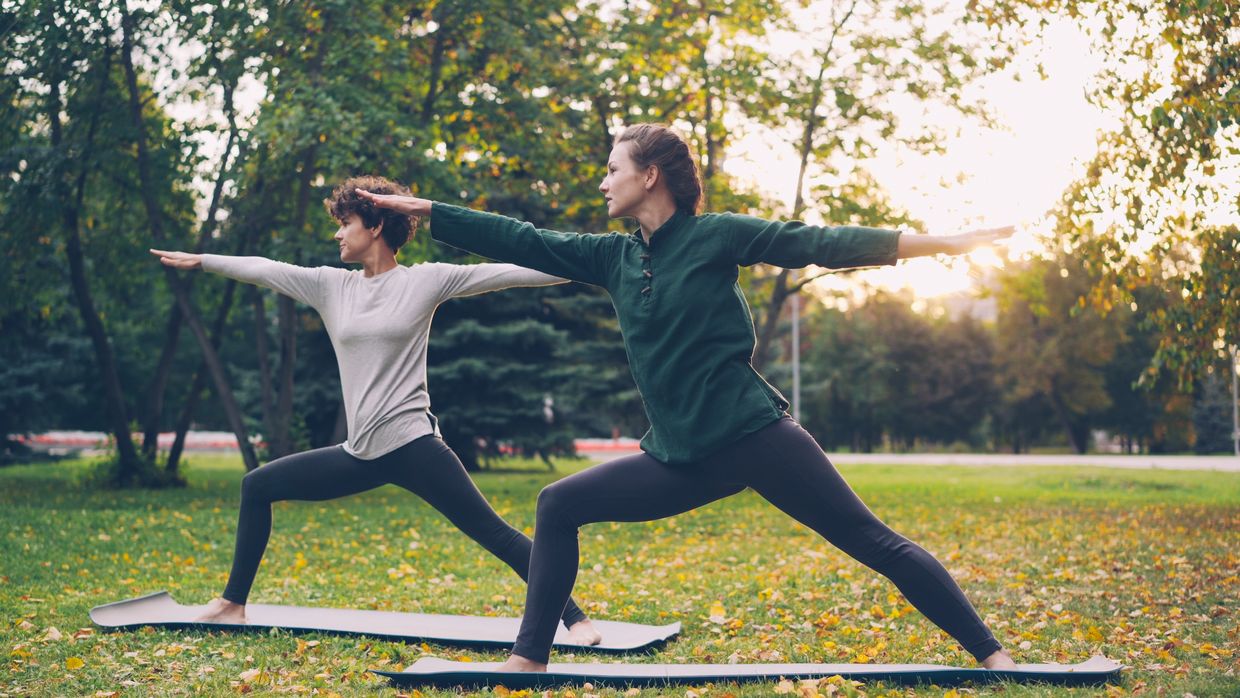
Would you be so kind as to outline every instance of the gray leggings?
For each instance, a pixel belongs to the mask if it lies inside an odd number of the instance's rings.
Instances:
[[[530,539],[504,521],[488,504],[453,451],[439,438],[429,434],[374,460],[361,460],[350,455],[340,446],[327,447],[279,458],[247,474],[243,479],[241,501],[233,565],[223,598],[244,605],[271,534],[272,502],[288,500],[323,501],[363,492],[387,484],[397,484],[425,500],[467,535],[514,570],[523,579],[527,579],[531,548]],[[570,598],[557,614],[568,627],[587,617]]]
[[[912,604],[980,661],[1001,647],[949,574],[930,553],[888,528],[862,502],[834,468],[813,437],[786,416],[701,461],[672,467],[643,454],[620,458],[561,479],[543,489],[538,498],[536,527],[525,613],[513,654],[542,663],[548,660],[558,615],[566,606],[579,566],[578,527],[589,523],[611,521],[648,521],[675,515],[738,493],[747,487],[866,566],[889,578]]]

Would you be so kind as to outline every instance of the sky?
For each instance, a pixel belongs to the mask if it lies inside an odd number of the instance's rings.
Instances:
[[[1069,21],[1052,22],[1041,40],[1025,48],[1005,70],[984,77],[973,87],[995,112],[1000,129],[968,125],[947,141],[944,155],[923,155],[890,145],[881,149],[878,157],[865,165],[896,205],[925,223],[930,234],[943,234],[1015,224],[1019,232],[1007,243],[1009,253],[1017,256],[1041,245],[1035,234],[1045,228],[1044,216],[1093,156],[1097,134],[1110,124],[1105,114],[1086,100],[1087,79],[1101,66],[1083,33]],[[965,260],[946,261],[929,258],[903,261],[899,265],[815,282],[818,291],[853,289],[862,281],[889,289],[909,288],[920,300],[964,292],[973,287],[982,267],[1002,263],[993,251],[982,249]],[[793,147],[756,132],[737,144],[723,167],[728,172],[791,207],[799,161]],[[1034,68],[1040,59],[1047,79],[1040,79]],[[943,118],[960,123],[961,117],[943,111]]]

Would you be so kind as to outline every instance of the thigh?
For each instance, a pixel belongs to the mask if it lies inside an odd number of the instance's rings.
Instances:
[[[472,480],[459,458],[443,440],[436,436],[425,436],[383,458],[390,482],[408,490],[424,500],[460,527],[461,523],[482,519],[490,519],[498,516]]]
[[[737,454],[747,462],[734,465],[738,472],[743,472],[746,484],[770,503],[848,552],[853,539],[871,535],[877,529],[887,530],[885,526],[866,506],[832,464],[812,436],[791,419],[784,419],[757,433],[747,441],[748,453]]]
[[[579,524],[606,521],[648,521],[672,516],[737,493],[744,489],[744,484],[712,472],[708,463],[697,463],[686,466],[670,466],[642,453],[613,460],[566,477],[548,486],[539,498],[551,497],[558,508],[571,512]]]
[[[362,460],[350,455],[337,445],[294,454],[276,459],[247,474],[242,487],[264,494],[268,500],[322,501],[354,494],[374,488],[386,482],[383,472],[375,462]]]

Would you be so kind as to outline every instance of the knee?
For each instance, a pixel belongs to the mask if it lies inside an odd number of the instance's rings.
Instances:
[[[261,467],[247,473],[243,478],[241,484],[241,498],[243,503],[252,502],[260,502],[268,499],[268,491],[267,480],[269,479]]]
[[[566,488],[559,482],[543,487],[537,498],[537,518],[539,522],[566,521],[568,517],[570,498]]]
[[[874,569],[880,569],[916,553],[919,548],[908,539],[883,524],[872,524],[855,527],[859,534],[845,550],[857,560]]]

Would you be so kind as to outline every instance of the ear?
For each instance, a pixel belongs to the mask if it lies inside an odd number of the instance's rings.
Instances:
[[[383,227],[383,219],[380,219],[379,223],[375,227],[367,229],[372,233],[372,239],[377,239],[381,235]]]
[[[648,192],[653,190],[659,180],[661,173],[657,165],[652,164],[647,168],[645,176],[644,187]]]

